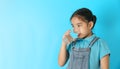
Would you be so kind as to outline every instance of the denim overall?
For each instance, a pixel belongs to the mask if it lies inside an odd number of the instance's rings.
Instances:
[[[90,57],[90,54],[92,45],[100,38],[96,37],[90,42],[90,43],[88,47],[89,48],[75,48],[75,41],[73,47],[72,46],[72,51],[70,55],[70,61],[68,65],[67,69],[90,69],[89,65],[90,61],[89,63],[90,59],[89,61]]]

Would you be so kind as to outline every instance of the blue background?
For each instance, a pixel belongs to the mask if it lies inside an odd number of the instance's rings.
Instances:
[[[61,43],[62,37],[65,31],[71,28],[70,22],[69,19],[71,15],[75,10],[79,8],[86,7],[92,10],[93,12],[97,17],[97,22],[95,27],[93,30],[96,34],[105,40],[108,44],[111,51],[110,65],[111,69],[120,69],[120,35],[120,7],[120,0],[0,0],[0,69],[65,69],[66,65],[62,68],[58,66],[58,55],[61,45]]]

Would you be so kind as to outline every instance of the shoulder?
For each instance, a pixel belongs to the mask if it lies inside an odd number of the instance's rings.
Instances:
[[[100,38],[98,40],[99,43],[106,43],[106,41],[104,39]]]
[[[97,46],[100,48],[108,49],[108,45],[106,41],[103,39],[99,37],[97,38],[99,38],[96,42]],[[96,37],[97,37],[97,36],[96,35]]]
[[[108,46],[106,41],[104,39],[100,38],[99,37],[98,41],[97,41],[100,46]]]

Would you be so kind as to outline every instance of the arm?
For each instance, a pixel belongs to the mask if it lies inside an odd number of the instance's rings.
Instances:
[[[63,41],[62,44],[59,55],[58,59],[58,63],[60,66],[64,66],[67,61],[69,55],[66,49],[66,45]]]
[[[64,34],[61,47],[60,52],[58,58],[58,63],[60,66],[64,66],[67,61],[69,57],[69,54],[66,48],[68,43],[70,43],[73,39],[70,35],[70,30],[68,31]],[[66,40],[67,38],[67,42]]]
[[[102,69],[109,69],[109,55],[107,55],[103,57],[100,62],[101,68]]]

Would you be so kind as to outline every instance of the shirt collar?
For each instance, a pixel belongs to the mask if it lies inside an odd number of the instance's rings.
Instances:
[[[92,34],[91,36],[84,38],[84,40],[89,41],[91,41],[95,36],[95,34]]]

